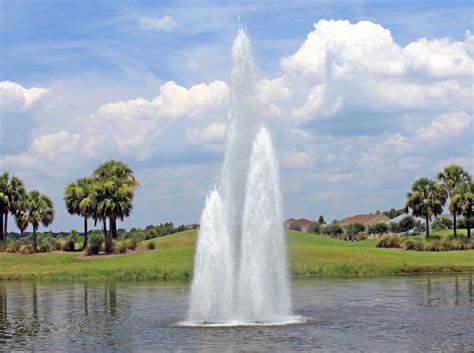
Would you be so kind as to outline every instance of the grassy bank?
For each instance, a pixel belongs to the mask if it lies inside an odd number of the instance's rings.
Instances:
[[[192,270],[195,239],[195,231],[187,231],[155,239],[156,249],[152,251],[145,251],[147,240],[139,246],[144,250],[133,254],[110,256],[100,256],[92,258],[81,258],[79,253],[58,252],[32,255],[21,255],[0,253],[0,279],[39,279],[62,280],[122,280],[163,278],[178,279],[186,279],[190,277]],[[299,232],[289,231],[289,247],[291,271],[294,276],[316,276],[321,277],[344,276],[363,276],[416,273],[474,272],[474,250],[432,253],[376,248],[374,239],[353,243],[321,236]]]

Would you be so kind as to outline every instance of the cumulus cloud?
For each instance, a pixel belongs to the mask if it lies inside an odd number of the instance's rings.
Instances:
[[[175,21],[172,16],[170,16],[166,15],[165,17],[159,18],[144,17],[139,19],[139,23],[141,27],[141,28],[154,30],[165,31],[167,32],[172,30],[177,27],[177,23]]]
[[[443,140],[451,139],[465,132],[469,133],[473,131],[468,130],[468,128],[472,123],[473,117],[463,112],[458,113],[449,113],[443,114],[433,120],[430,126],[426,127],[420,127],[415,134],[415,138],[416,138],[433,143]]]
[[[209,125],[203,128],[189,129],[186,130],[186,134],[189,140],[194,143],[199,143],[211,141],[223,142],[225,134],[225,123],[221,122],[216,122]]]
[[[57,132],[43,135],[33,140],[27,151],[19,155],[6,155],[0,158],[0,166],[5,169],[10,170],[38,170],[49,175],[61,175],[68,172],[65,169],[73,168],[73,163],[80,163],[80,159],[84,157],[80,153],[79,144],[81,136],[77,133],[73,133],[63,130]]]
[[[36,124],[36,115],[47,108],[46,103],[50,94],[49,88],[35,87],[27,88],[18,83],[8,81],[4,81],[0,83],[0,152],[4,154],[9,153],[19,153],[25,150],[31,140],[31,133]]]
[[[34,104],[42,100],[50,91],[49,89],[45,88],[38,87],[26,88],[19,84],[14,82],[8,81],[2,81],[0,84],[0,99],[2,110],[9,111],[24,111],[32,108]]]

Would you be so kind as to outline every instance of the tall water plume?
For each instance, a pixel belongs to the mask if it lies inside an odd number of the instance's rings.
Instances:
[[[283,225],[283,216],[278,163],[270,135],[267,129],[262,126],[254,139],[250,161],[243,216],[240,266],[238,288],[239,288],[238,309],[239,317],[244,321],[255,322],[280,320],[291,315],[291,304],[288,272],[286,243]]]
[[[226,129],[225,155],[221,175],[216,189],[212,191],[206,200],[199,229],[187,324],[218,324],[286,322],[291,312],[286,249],[283,223],[278,164],[269,131],[264,128],[258,129],[261,123],[254,107],[255,87],[255,69],[249,39],[245,31],[240,29],[232,47],[232,77],[229,113]]]
[[[229,232],[227,231],[226,216],[223,202],[217,190],[213,190],[207,198],[201,217],[199,235],[197,241],[197,250],[196,254],[188,317],[188,321],[209,322],[222,322],[232,318],[234,297],[234,266],[233,262],[234,254]]]

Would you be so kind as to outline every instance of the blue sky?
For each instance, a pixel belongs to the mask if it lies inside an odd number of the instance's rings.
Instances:
[[[314,218],[322,214],[330,220],[348,215],[402,206],[411,181],[420,176],[433,176],[446,163],[457,162],[473,172],[472,86],[473,82],[473,4],[468,1],[395,1],[283,2],[119,1],[1,1],[1,56],[0,79],[2,87],[0,167],[22,177],[29,188],[38,188],[52,196],[58,210],[53,229],[81,228],[81,220],[66,214],[61,199],[63,186],[78,177],[89,174],[100,161],[118,157],[133,166],[141,182],[134,213],[124,226],[140,226],[172,220],[177,223],[197,222],[206,193],[218,173],[222,159],[223,127],[226,118],[231,46],[238,27],[242,23],[249,32],[259,71],[259,100],[262,111],[273,131],[281,162],[286,216]]]

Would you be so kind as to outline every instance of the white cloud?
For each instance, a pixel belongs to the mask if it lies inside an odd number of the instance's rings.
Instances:
[[[2,81],[0,84],[0,99],[2,110],[11,111],[24,111],[32,108],[34,104],[38,102],[46,96],[50,91],[50,90],[46,88],[34,87],[28,89],[17,83],[9,81]]]
[[[468,127],[471,125],[473,120],[471,116],[463,112],[458,113],[449,113],[443,114],[433,120],[430,126],[426,127],[420,127],[415,134],[415,138],[419,138],[422,140],[430,142],[438,142],[441,140],[451,139],[460,134],[468,131]],[[472,127],[470,132],[472,135]]]
[[[307,167],[311,160],[311,158],[309,154],[305,152],[291,152],[284,155],[283,161],[284,165],[294,168],[302,168]]]
[[[177,27],[177,23],[175,21],[172,16],[170,16],[166,15],[165,17],[159,18],[143,17],[139,19],[139,23],[142,28],[145,29],[149,29],[156,30],[165,31],[167,32],[172,30]]]
[[[189,140],[194,143],[211,142],[216,141],[223,142],[225,135],[225,123],[221,122],[217,122],[209,125],[204,128],[187,129],[186,134]]]

